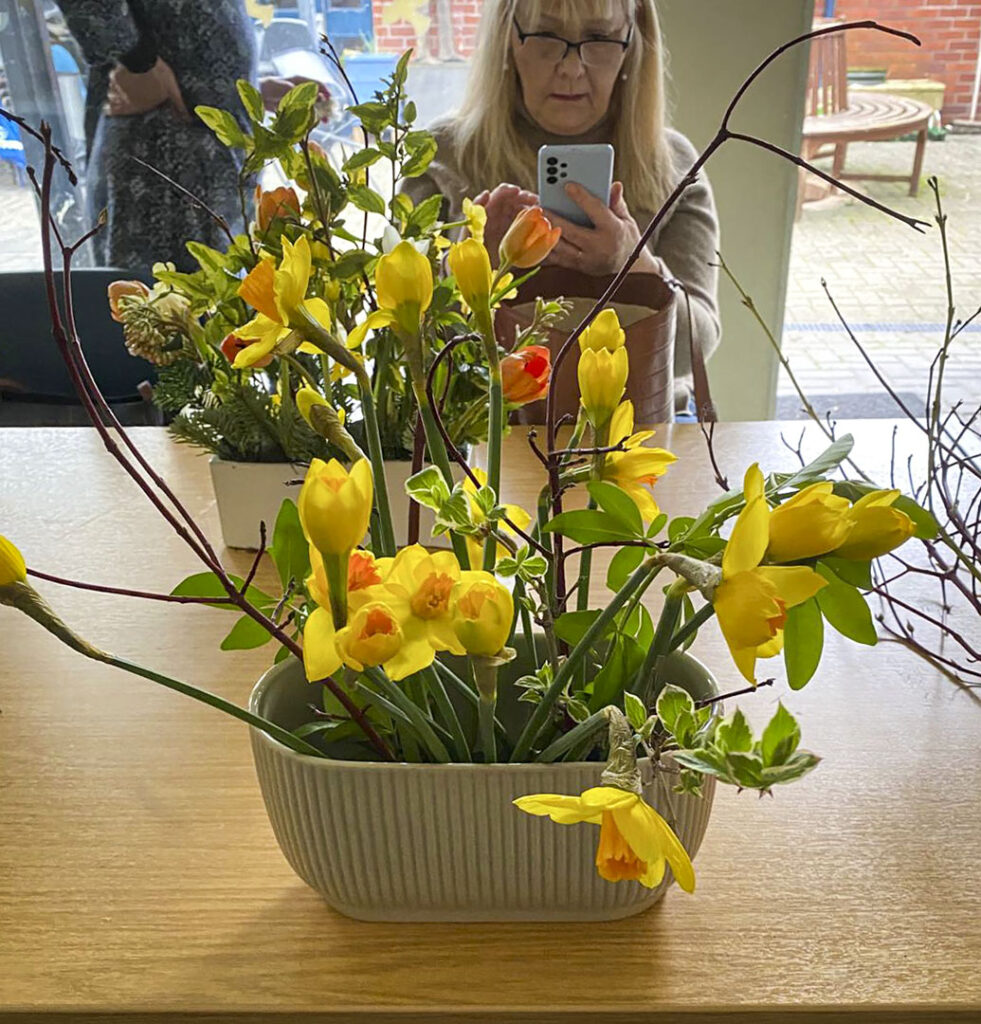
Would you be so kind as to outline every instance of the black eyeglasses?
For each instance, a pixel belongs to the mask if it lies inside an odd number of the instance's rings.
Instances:
[[[575,50],[583,65],[594,68],[610,68],[619,64],[630,43],[633,26],[629,27],[626,39],[622,40],[600,37],[574,42],[549,32],[524,32],[516,18],[512,18],[514,25],[523,48],[527,47],[532,57],[547,63],[557,64],[562,62],[571,50]]]

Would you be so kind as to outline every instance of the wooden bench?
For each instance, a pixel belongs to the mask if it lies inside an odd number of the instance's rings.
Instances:
[[[833,175],[842,180],[909,181],[909,195],[917,196],[933,108],[922,102],[883,92],[852,91],[848,87],[846,33],[818,37],[812,41],[806,112],[803,129],[802,156],[808,160],[833,153]],[[910,134],[917,134],[912,174],[908,175],[849,172],[845,170],[848,144],[853,142],[891,140]],[[798,214],[805,197],[806,173],[802,169],[798,201]],[[819,18],[813,27],[822,28],[835,22]]]

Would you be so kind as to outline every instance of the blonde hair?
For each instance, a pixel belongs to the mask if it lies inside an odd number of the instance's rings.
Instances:
[[[519,121],[520,85],[511,52],[511,33],[514,15],[519,13],[523,29],[533,31],[545,12],[577,25],[592,17],[605,18],[622,11],[634,31],[611,98],[612,142],[616,152],[615,177],[623,182],[625,197],[633,210],[657,210],[675,184],[665,122],[665,72],[661,33],[654,0],[486,0],[467,89],[455,121],[459,166],[470,187],[485,188],[507,180],[535,191],[537,175],[537,153],[522,135]]]

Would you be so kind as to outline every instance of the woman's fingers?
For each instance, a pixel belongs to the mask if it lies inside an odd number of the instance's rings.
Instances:
[[[596,228],[600,228],[616,219],[611,209],[597,197],[577,183],[570,183],[565,186],[565,193],[583,210],[593,223]]]
[[[633,218],[624,198],[623,185],[621,182],[614,182],[611,189],[610,208],[614,215],[621,219]]]
[[[546,215],[553,226],[561,228],[562,232],[562,239],[570,243],[576,248],[580,250],[586,249],[596,245],[596,229],[585,228],[549,211]]]

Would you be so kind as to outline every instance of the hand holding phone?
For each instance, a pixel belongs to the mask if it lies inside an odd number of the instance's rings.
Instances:
[[[608,144],[573,144],[569,145],[543,145],[538,152],[538,189],[541,204],[545,211],[554,213],[575,224],[585,227],[594,226],[592,221],[579,205],[566,194],[565,188],[568,183],[577,183],[609,206],[614,162],[614,148]]]

